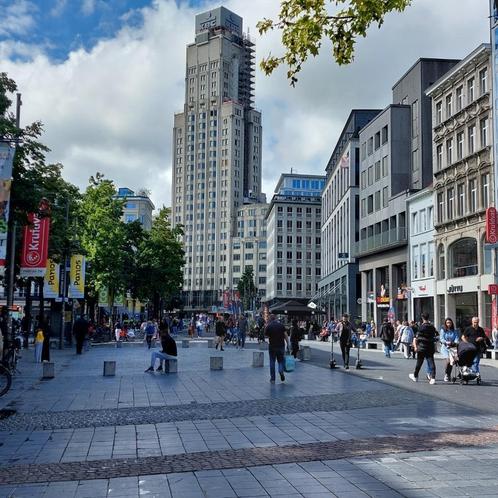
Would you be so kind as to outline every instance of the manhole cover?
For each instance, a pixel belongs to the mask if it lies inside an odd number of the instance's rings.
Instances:
[[[16,410],[10,409],[1,409],[0,412],[0,420],[6,419],[7,418],[15,414],[16,412]]]

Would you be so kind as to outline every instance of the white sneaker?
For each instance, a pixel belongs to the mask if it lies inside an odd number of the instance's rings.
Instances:
[[[429,384],[433,385],[436,384],[436,380],[433,378],[431,378],[429,382]]]
[[[413,374],[409,374],[409,377],[412,381],[417,382],[418,382],[418,378],[414,376],[416,375]]]
[[[449,382],[450,380],[448,375],[445,375],[444,378],[444,382]]]

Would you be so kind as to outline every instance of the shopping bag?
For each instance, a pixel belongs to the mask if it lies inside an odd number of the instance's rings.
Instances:
[[[290,372],[294,371],[295,367],[295,359],[294,357],[290,355],[286,355],[285,357],[284,366],[284,371],[286,372]]]

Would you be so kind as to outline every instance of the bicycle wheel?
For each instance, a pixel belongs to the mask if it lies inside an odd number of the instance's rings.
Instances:
[[[2,365],[0,365],[0,397],[6,394],[10,388],[11,386],[12,380],[12,376],[9,370]]]

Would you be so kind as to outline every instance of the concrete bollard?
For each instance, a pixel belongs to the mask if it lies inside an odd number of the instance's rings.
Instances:
[[[164,373],[167,374],[173,373],[177,373],[177,360],[171,359],[168,359],[164,360]]]
[[[207,344],[208,348],[213,348],[214,346],[214,339],[208,339]]]
[[[116,347],[118,348],[122,348],[122,343],[121,341],[117,341],[116,343]]]
[[[264,342],[260,343],[259,342],[258,348],[260,351],[264,351],[268,350],[268,343]]]
[[[259,352],[253,352],[253,359],[252,366],[255,367],[263,367],[264,365],[264,354],[265,353],[257,351]]]
[[[104,361],[103,370],[103,376],[115,376],[116,368],[116,361]]]
[[[42,365],[42,378],[45,379],[51,379],[55,377],[55,363],[53,362],[43,362]]]
[[[211,356],[210,359],[210,370],[222,370],[223,368],[223,357],[221,356]]]
[[[189,348],[189,340],[182,340],[182,348]]]
[[[367,349],[375,349],[375,351],[378,347],[378,346],[377,342],[367,342]]]
[[[302,361],[306,361],[311,360],[311,348],[308,346],[301,346],[301,347],[298,352],[298,358]]]

